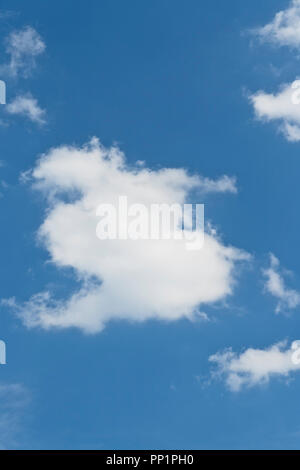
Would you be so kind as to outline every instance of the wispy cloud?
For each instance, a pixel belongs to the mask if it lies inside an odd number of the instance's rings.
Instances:
[[[46,123],[45,117],[46,113],[45,110],[41,109],[38,103],[37,99],[33,98],[31,94],[27,94],[18,96],[11,102],[6,106],[6,110],[9,114],[20,115],[24,116],[31,120],[31,121],[41,125]]]
[[[283,276],[280,272],[280,264],[278,259],[272,254],[270,254],[270,264],[269,268],[263,270],[263,274],[265,278],[265,291],[275,297],[278,301],[276,308],[276,313],[293,309],[300,305],[300,293],[295,290],[287,288],[285,284]]]
[[[42,39],[38,33],[34,28],[28,26],[23,29],[11,32],[5,40],[6,52],[10,57],[9,62],[0,66],[0,72],[9,76],[16,77],[20,74],[26,77],[30,75],[32,71],[36,66],[36,58],[43,53],[46,47]]]
[[[0,383],[0,449],[9,449],[18,447],[19,436],[23,429],[23,417],[30,400],[30,395],[27,389],[22,384],[10,384]]]
[[[216,180],[213,180],[209,178],[202,178],[201,181],[201,191],[207,193],[227,193],[225,192],[237,193],[236,178],[234,177],[230,177],[226,175],[223,175],[222,177]]]

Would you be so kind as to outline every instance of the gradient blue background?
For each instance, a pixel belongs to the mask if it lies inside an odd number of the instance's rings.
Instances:
[[[29,1],[3,0],[0,9],[16,11],[14,18],[0,20],[0,35],[2,39],[14,28],[32,25],[41,35],[48,46],[33,77],[28,80],[8,83],[7,100],[14,97],[16,90],[30,91],[48,111],[48,125],[41,130],[19,118],[8,127],[0,127],[0,156],[5,163],[0,175],[9,185],[0,201],[0,256],[1,298],[15,296],[21,301],[54,284],[63,296],[75,286],[72,276],[46,263],[47,253],[35,243],[35,232],[42,221],[45,205],[40,196],[18,181],[20,172],[31,168],[40,154],[61,143],[82,144],[95,134],[106,146],[118,141],[129,161],[144,160],[149,167],[184,167],[212,178],[225,174],[237,176],[239,195],[216,195],[206,202],[206,216],[220,229],[224,242],[246,250],[255,256],[251,267],[242,273],[235,293],[227,307],[204,309],[216,319],[209,323],[177,322],[173,324],[150,322],[139,325],[114,321],[99,335],[87,336],[75,330],[49,332],[27,329],[5,307],[1,306],[0,337],[7,342],[7,365],[0,368],[1,382],[23,383],[31,395],[31,400],[22,417],[22,426],[16,439],[15,448],[112,449],[229,449],[300,448],[300,376],[287,384],[282,380],[235,394],[228,391],[221,382],[209,382],[210,372],[209,355],[231,345],[236,352],[250,346],[263,348],[285,338],[300,339],[299,311],[291,317],[275,316],[273,300],[262,294],[261,266],[267,262],[267,255],[271,250],[295,275],[291,282],[296,287],[300,285],[300,255],[299,250],[300,146],[286,142],[273,126],[255,122],[246,94],[261,89],[272,92],[281,82],[294,80],[299,73],[300,62],[287,51],[259,45],[247,33],[247,29],[267,23],[277,11],[288,6],[284,0],[251,1],[145,0]],[[3,47],[0,58],[6,60]],[[276,66],[281,74],[272,73]]]

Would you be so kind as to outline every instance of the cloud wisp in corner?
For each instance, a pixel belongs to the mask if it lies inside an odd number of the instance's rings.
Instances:
[[[262,41],[268,42],[278,46],[287,46],[299,50],[300,48],[300,0],[292,0],[287,9],[277,12],[275,16],[271,22],[262,27],[257,28],[251,31]]]
[[[23,426],[24,414],[30,402],[30,395],[27,389],[22,384],[14,383],[16,384],[8,383],[0,383],[0,449],[10,449],[18,447],[21,434],[23,430]]]

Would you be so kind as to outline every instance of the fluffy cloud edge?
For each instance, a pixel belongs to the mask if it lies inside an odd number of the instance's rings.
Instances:
[[[300,50],[300,0],[292,0],[287,8],[276,13],[272,21],[262,27],[255,28],[251,30],[252,34],[259,38],[260,41],[270,43],[277,46],[287,46],[293,49]]]

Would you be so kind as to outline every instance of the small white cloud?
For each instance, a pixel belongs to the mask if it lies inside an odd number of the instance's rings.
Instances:
[[[39,107],[38,102],[35,98],[34,99],[30,93],[25,95],[18,96],[6,106],[6,111],[11,114],[20,115],[25,116],[33,122],[40,124],[45,124],[45,111]]]
[[[263,274],[265,278],[265,291],[275,297],[278,301],[276,308],[276,313],[293,309],[300,305],[300,293],[292,289],[287,288],[285,284],[283,276],[279,273],[280,264],[278,259],[272,254],[270,256],[270,267],[263,270]]]
[[[278,130],[283,133],[287,140],[294,142],[300,141],[300,111],[299,88],[299,82],[298,80],[290,84],[283,84],[278,94],[266,93],[263,91],[259,91],[249,97],[250,101],[254,108],[257,119],[268,122],[274,121],[279,123]]]
[[[227,177],[214,181],[195,175],[190,175],[183,169],[163,168],[155,171],[145,167],[127,165],[124,155],[117,147],[105,148],[95,138],[82,148],[62,146],[51,150],[39,160],[32,173],[35,188],[44,193],[49,201],[44,221],[39,231],[39,237],[48,251],[52,262],[58,267],[72,267],[82,286],[67,300],[57,300],[48,292],[39,293],[21,305],[12,298],[5,303],[13,308],[28,327],[59,328],[77,327],[88,333],[100,332],[109,321],[120,319],[139,322],[152,318],[167,321],[173,321],[183,318],[206,318],[201,307],[223,300],[233,292],[239,261],[249,259],[245,253],[233,247],[226,247],[213,231],[207,231],[202,249],[191,252],[186,249],[185,240],[99,240],[96,236],[96,227],[99,220],[96,215],[96,209],[101,201],[116,204],[120,195],[127,195],[129,205],[136,202],[148,206],[153,203],[184,204],[192,191],[209,192],[235,191],[234,181]]]
[[[36,58],[43,53],[46,47],[42,39],[38,33],[34,28],[28,26],[23,29],[11,32],[5,40],[6,48],[6,52],[10,57],[9,62],[0,66],[0,73],[16,77],[20,74],[26,77],[30,75],[32,71],[36,66]]]
[[[265,384],[273,377],[288,377],[292,372],[300,370],[299,349],[299,342],[295,341],[289,348],[286,341],[283,341],[265,349],[254,349],[250,348],[240,354],[234,353],[231,348],[213,355],[209,357],[209,361],[217,365],[217,369],[211,373],[214,378],[224,378],[226,385],[231,391],[236,392],[240,391],[244,387],[250,387]]]
[[[253,30],[254,35],[255,34],[263,41],[269,42],[279,46],[288,46],[296,49],[300,49],[300,0],[292,0],[287,9],[278,12],[272,21],[264,26]]]

